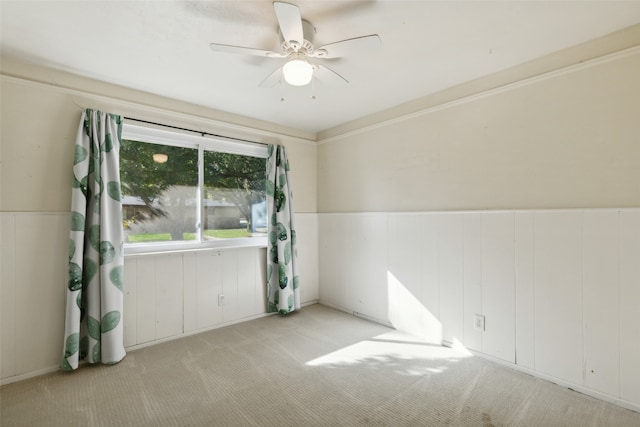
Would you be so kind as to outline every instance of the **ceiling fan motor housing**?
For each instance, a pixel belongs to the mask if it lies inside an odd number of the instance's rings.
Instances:
[[[360,53],[380,47],[380,39],[377,34],[355,37],[327,44],[318,48],[314,47],[316,30],[311,22],[301,17],[299,9],[295,4],[274,0],[273,4],[278,24],[278,35],[281,45],[281,51],[277,52],[263,49],[216,43],[210,43],[210,48],[215,52],[252,55],[269,58],[285,59],[287,63],[273,71],[260,83],[259,87],[272,87],[283,79],[291,85],[306,85],[317,75],[318,80],[326,80],[342,84],[349,83],[346,79],[325,65],[309,62],[310,59],[330,59],[343,57],[355,53]]]
[[[312,53],[314,49],[313,43],[315,38],[316,30],[312,23],[305,19],[301,19],[304,40],[285,40],[279,28],[278,33],[282,48],[285,53],[289,54],[293,51],[297,52],[300,51],[307,54]]]

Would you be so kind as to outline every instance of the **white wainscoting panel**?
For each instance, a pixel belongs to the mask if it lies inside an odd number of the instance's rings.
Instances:
[[[254,285],[256,300],[255,312],[259,314],[267,312],[267,292],[266,283],[267,271],[266,273],[267,265],[267,250],[263,248],[257,250],[256,254],[258,261],[255,271],[255,280]]]
[[[439,342],[464,344],[467,348],[561,384],[640,410],[640,241],[640,209],[577,209],[569,210],[334,214],[319,214],[320,302],[392,325],[397,328]],[[485,331],[473,328],[476,313],[485,316]]]
[[[620,394],[622,399],[640,404],[640,270],[640,211],[620,211],[620,314],[619,318],[620,324]]]
[[[619,270],[619,213],[615,211],[588,211],[583,213],[583,318],[585,386],[619,397],[620,389],[620,351],[619,318],[620,307],[619,300],[620,295],[619,290],[620,283]]]
[[[126,289],[125,294],[125,346],[130,347],[232,323],[266,314],[266,256],[264,248],[228,248],[185,252],[133,255],[125,258]],[[220,295],[224,296],[222,305],[218,304]]]
[[[464,338],[463,317],[464,302],[463,287],[464,282],[463,273],[464,269],[463,224],[463,214],[441,214],[439,218],[438,246],[439,260],[438,266],[439,276],[439,286],[440,318],[443,329],[443,340],[449,343],[459,342],[463,344]]]
[[[534,267],[535,263],[534,248],[534,214],[530,212],[516,212],[514,216],[515,270],[515,294],[516,298],[515,315],[515,336],[516,364],[531,369],[535,369],[535,276]]]
[[[423,217],[419,215],[404,216],[398,215],[390,215],[388,219],[388,251],[389,255],[387,277],[388,314],[389,320],[396,328],[422,337],[427,329],[427,324],[429,315],[422,302],[422,265],[421,261],[423,240]]]
[[[319,227],[322,237],[319,241],[319,263],[322,267],[319,271],[319,280],[321,284],[319,291],[319,298],[325,304],[347,310],[354,310],[356,307],[350,307],[347,297],[346,282],[346,277],[349,273],[350,269],[349,265],[350,257],[344,247],[346,243],[348,233],[350,233],[350,226],[349,216],[339,215],[328,215],[322,217],[322,222]],[[386,320],[386,316],[380,318]]]
[[[515,275],[514,218],[513,213],[482,214],[482,312],[485,316],[486,320],[482,343],[482,352],[515,364]]]
[[[464,301],[463,328],[464,344],[467,348],[478,351],[483,351],[483,332],[479,329],[475,327],[475,315],[483,315],[483,260],[482,256],[483,252],[483,242],[482,238],[483,234],[482,214],[476,213],[472,213],[463,215],[463,249],[464,253],[463,270],[463,277],[464,287],[463,291]]]
[[[196,300],[195,311],[197,315],[197,329],[210,327],[223,322],[223,316],[222,307],[218,305],[218,295],[223,294],[223,260],[221,251],[212,250],[208,251],[198,252],[196,257],[197,265],[196,270],[197,274],[196,281]]]
[[[266,306],[261,303],[259,289],[255,286],[257,263],[260,262],[259,251],[252,248],[239,248],[224,251],[223,262],[223,271],[222,292],[224,295],[225,302],[222,308],[222,318],[224,322],[232,322],[246,317],[253,316],[265,312]],[[258,282],[262,284],[262,279]]]
[[[156,260],[155,256],[133,257],[136,263],[136,274],[135,278],[136,296],[135,302],[136,308],[136,319],[135,323],[137,340],[135,344],[140,344],[156,340],[156,289],[155,284]],[[124,302],[132,302],[125,299]],[[129,311],[125,305],[125,311]]]
[[[0,217],[0,242],[2,242],[0,257],[0,335],[1,339],[0,352],[0,377],[4,378],[16,375],[16,309],[16,240],[15,215],[3,214]]]
[[[578,384],[582,384],[582,350],[583,346],[582,325],[582,221],[582,212],[563,212],[541,212],[535,214],[535,275],[536,279],[535,298],[535,361],[536,369],[552,376]]]
[[[54,365],[58,365],[62,355],[64,328],[68,255],[62,248],[68,251],[69,245],[69,215],[64,213],[2,213],[0,230],[1,244],[1,285],[0,290],[1,330],[0,343],[1,373],[3,379],[27,374],[31,372],[42,372]]]
[[[258,297],[255,284],[257,264],[259,261],[258,251],[250,248],[236,249],[237,255],[235,267],[237,274],[237,292],[236,290],[237,306],[234,318],[239,319],[255,315],[266,311],[263,307],[258,308]],[[229,315],[227,312],[228,305],[223,307],[225,316]],[[225,296],[228,294],[225,283],[224,288]]]
[[[438,343],[442,342],[442,324],[440,320],[439,287],[438,278],[439,274],[438,269],[438,215],[422,215],[423,226],[422,231],[422,237],[423,241],[422,246],[421,262],[422,268],[422,285],[423,289],[421,301],[426,311],[427,320],[426,325],[426,329],[423,335],[425,338],[432,342]]]
[[[134,345],[138,342],[137,337],[137,291],[137,263],[135,258],[125,258],[124,263],[124,282],[126,285],[123,289],[123,302],[124,342],[125,348]]]
[[[164,254],[156,256],[155,284],[156,306],[156,339],[161,339],[177,335],[183,332],[183,260],[183,255],[179,253],[172,254]]]
[[[265,314],[266,310],[266,257],[264,248],[229,248],[177,253],[136,255],[125,257],[126,290],[125,295],[125,345],[129,347],[208,329]],[[219,295],[224,295],[223,303],[219,306]]]
[[[223,263],[222,272],[223,270],[222,293],[224,296],[224,304],[221,306],[223,322],[232,322],[238,318],[238,308],[240,303],[238,296],[238,279],[239,275],[238,266],[239,249],[232,249],[225,252],[222,258]],[[250,269],[253,267],[253,263],[249,264],[242,267]]]
[[[296,213],[295,218],[296,239],[299,257],[298,258],[299,263],[298,272],[300,279],[300,300],[306,302],[315,301],[319,299],[318,236],[318,219],[316,214],[300,213]]]
[[[388,291],[386,274],[387,270],[387,252],[379,250],[388,246],[387,233],[376,233],[377,229],[386,228],[387,222],[386,216],[380,215],[366,215],[364,216],[354,216],[351,223],[350,234],[353,238],[348,240],[345,249],[342,254],[350,266],[346,284],[348,297],[357,312],[372,317],[386,317],[388,310]]]
[[[185,252],[183,255],[183,286],[184,291],[183,298],[183,306],[184,316],[183,325],[185,333],[190,333],[198,329],[198,315],[197,310],[193,307],[197,307],[198,295],[198,263],[197,256],[199,252]]]
[[[16,216],[16,236],[15,259],[16,283],[15,294],[16,372],[20,374],[40,369],[52,360],[59,361],[62,355],[65,313],[68,254],[59,250],[62,246],[68,250],[69,244],[69,216],[64,214],[34,215],[26,215]]]

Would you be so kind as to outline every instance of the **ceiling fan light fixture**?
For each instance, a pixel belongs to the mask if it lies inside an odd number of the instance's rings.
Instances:
[[[307,60],[296,57],[287,62],[283,67],[284,80],[289,84],[295,86],[304,86],[310,83],[312,79],[314,70],[312,65]]]

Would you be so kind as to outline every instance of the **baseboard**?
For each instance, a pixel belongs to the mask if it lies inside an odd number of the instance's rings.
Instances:
[[[365,320],[385,326],[390,328],[395,329],[393,325],[389,322],[385,320],[374,317],[337,305],[325,302],[326,301],[319,301],[318,304],[346,313]]]
[[[278,313],[268,313],[264,312],[256,315],[245,317],[231,321],[220,323],[209,327],[201,328],[171,336],[155,340],[126,347],[124,348],[127,352],[136,350],[179,339],[203,333],[236,324],[271,316]]]
[[[555,384],[559,386],[567,388],[571,390],[600,400],[611,403],[629,410],[640,413],[640,405],[584,386],[534,370],[530,368],[515,364],[475,350],[466,349],[473,355],[495,363],[532,376]],[[443,342],[443,345],[450,347],[452,343]]]
[[[232,321],[222,323],[209,327],[186,332],[168,337],[126,347],[125,350],[129,352],[167,342],[202,333],[216,329],[265,317],[277,314],[278,313],[262,313],[252,316],[246,317]],[[0,379],[0,385],[10,384],[47,374],[60,370],[60,366],[53,366],[41,369]],[[312,300],[300,304],[302,308],[313,305],[318,304],[318,300]],[[83,359],[80,364],[86,363]]]
[[[29,379],[51,373],[58,371],[61,368],[58,366],[52,366],[52,367],[40,369],[38,370],[12,376],[0,379],[0,385],[4,385],[13,383]]]

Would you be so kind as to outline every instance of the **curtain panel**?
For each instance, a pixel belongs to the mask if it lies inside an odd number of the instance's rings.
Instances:
[[[90,363],[114,364],[120,361],[125,355],[123,336],[123,248],[124,238],[122,226],[121,197],[119,166],[119,152],[122,127],[122,117],[94,110],[86,109],[82,114],[76,140],[74,156],[69,251],[69,258],[64,346],[61,368],[65,370],[73,370],[77,368],[80,359],[86,359]]]
[[[277,312],[281,314],[286,314],[300,308],[300,300],[296,238],[294,223],[294,214],[290,176],[290,169],[284,146],[280,145],[269,145],[268,150],[266,193],[267,193],[268,225],[267,284],[268,312]]]

